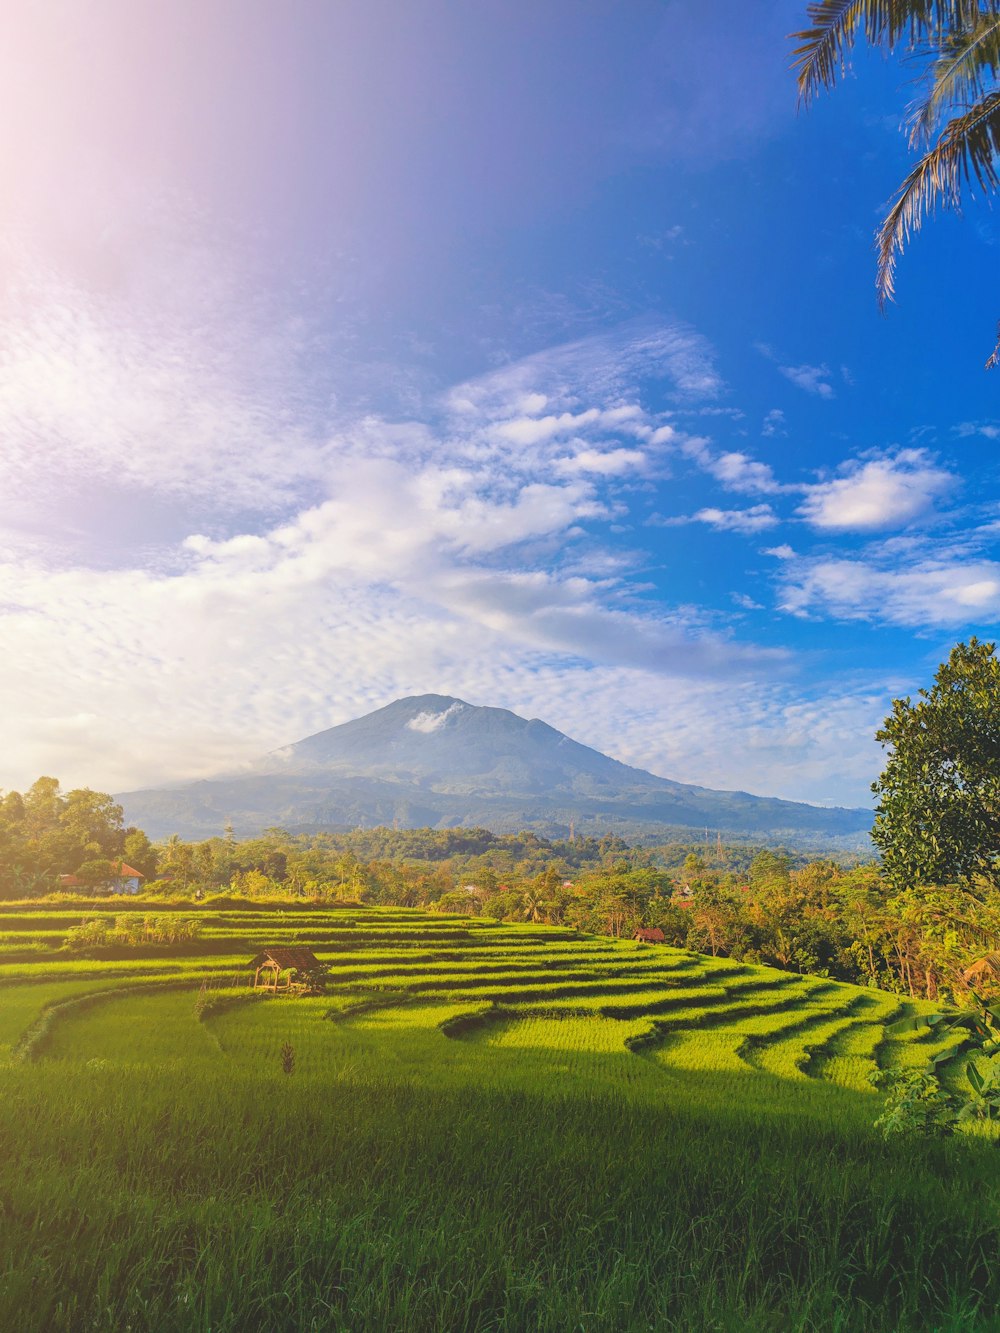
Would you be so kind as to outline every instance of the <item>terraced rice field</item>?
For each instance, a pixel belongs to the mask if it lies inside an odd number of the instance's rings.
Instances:
[[[879,1329],[994,1327],[982,1322],[987,1303],[1000,1297],[982,1237],[999,1231],[1000,1178],[985,1187],[956,1147],[936,1144],[915,1183],[909,1159],[870,1131],[880,1101],[867,1076],[877,1068],[919,1067],[953,1045],[949,1071],[957,1087],[964,1057],[953,1039],[897,1030],[899,1020],[931,1006],[803,975],[561,929],[380,909],[190,909],[203,925],[197,940],[172,950],[150,945],[93,958],[70,954],[61,946],[81,917],[64,906],[0,910],[0,1310],[19,1302],[19,1329]],[[314,997],[260,997],[248,983],[250,958],[266,945],[308,946],[329,969],[327,993]],[[977,1206],[941,1209],[966,1171]]]
[[[377,909],[338,912],[245,910],[207,913],[198,939],[182,958],[156,955],[97,960],[69,956],[59,947],[79,916],[20,910],[1,915],[3,956],[21,955],[18,962],[0,964],[0,1051],[26,1046],[29,1056],[83,1060],[136,1054],[133,1035],[144,1013],[165,1016],[171,1005],[187,1016],[195,1044],[202,1026],[235,1058],[257,1060],[276,1029],[293,1025],[306,1060],[352,1038],[362,1043],[373,1033],[386,1042],[421,1032],[437,1044],[436,1060],[469,1062],[496,1051],[558,1052],[559,1068],[595,1053],[642,1059],[664,1074],[701,1068],[735,1075],[824,1082],[870,1093],[869,1073],[879,1067],[920,1066],[940,1049],[925,1032],[892,1035],[894,1022],[930,1006],[834,983],[630,941],[584,938],[552,927],[495,925],[481,920]],[[279,1000],[280,1015],[270,1006],[211,1008],[196,1026],[188,990],[208,985],[214,998],[250,999],[248,961],[255,950],[275,944],[308,944],[329,970],[328,995],[319,1000]],[[166,1054],[163,1024],[153,1023],[159,1033],[145,1053],[150,1060]],[[52,1006],[58,1006],[37,1042],[32,1041],[31,1026]],[[170,982],[179,988],[171,1001],[161,991]],[[343,1010],[334,1032],[328,1017]],[[70,1004],[106,992],[104,1000]],[[457,1040],[465,1053],[447,1047]]]

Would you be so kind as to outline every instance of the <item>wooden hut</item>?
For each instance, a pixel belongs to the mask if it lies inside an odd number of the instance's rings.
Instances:
[[[294,946],[290,947],[282,946],[266,949],[249,962],[249,967],[255,969],[254,988],[277,993],[285,992],[302,994],[319,990],[326,968],[309,948]]]
[[[665,934],[661,928],[638,928],[633,937],[635,941],[657,944],[665,944]]]
[[[962,972],[962,980],[969,986],[976,985],[981,986],[984,982],[995,986],[1000,980],[1000,954],[990,953],[978,959]]]

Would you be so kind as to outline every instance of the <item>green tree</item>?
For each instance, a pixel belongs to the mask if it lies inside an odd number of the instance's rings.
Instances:
[[[937,207],[959,209],[963,188],[976,187],[987,194],[1000,185],[1000,87],[1000,0],[816,0],[806,8],[811,27],[794,35],[801,43],[794,52],[801,103],[808,103],[820,90],[832,88],[846,67],[848,54],[859,40],[892,52],[901,51],[916,73],[917,96],[904,123],[911,148],[918,153],[918,160],[902,182],[876,234],[878,300],[881,306],[893,299],[895,264],[907,241]],[[1000,365],[1000,338],[986,366]]]
[[[782,894],[790,887],[790,863],[788,857],[767,849],[762,849],[755,854],[749,866],[748,876],[750,886],[756,898],[767,894]]]
[[[124,843],[123,809],[108,794],[87,789],[73,789],[63,798],[59,818],[60,824],[72,837],[75,843],[90,856],[109,859],[121,856]]]
[[[156,877],[157,869],[157,853],[144,831],[130,826],[125,832],[123,858],[126,863],[138,870],[149,880]]]
[[[892,712],[875,736],[890,751],[884,770],[872,789],[879,798],[872,836],[880,851],[886,876],[900,890],[918,883],[937,884],[994,875],[1000,855],[1000,665],[993,643],[981,643],[974,637],[967,644],[959,642],[937,672],[930,690],[920,689],[917,703],[908,698],[893,700]]]

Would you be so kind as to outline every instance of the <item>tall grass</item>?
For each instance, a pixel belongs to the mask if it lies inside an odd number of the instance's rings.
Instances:
[[[835,1127],[800,1118],[747,1116],[729,1102],[730,1087],[712,1073],[690,1074],[660,1107],[596,1084],[588,1097],[486,1086],[429,1087],[379,1076],[345,1051],[321,1072],[283,1076],[277,1059],[261,1068],[194,1063],[185,1071],[81,1064],[17,1067],[6,1080],[2,1109],[4,1227],[0,1233],[0,1285],[23,1333],[125,1328],[173,1333],[298,1329],[620,1330],[629,1328],[896,1331],[988,1328],[1000,1291],[993,1255],[1000,1240],[1000,1187],[990,1145],[929,1146],[914,1171],[911,1151],[886,1148],[850,1106]]]

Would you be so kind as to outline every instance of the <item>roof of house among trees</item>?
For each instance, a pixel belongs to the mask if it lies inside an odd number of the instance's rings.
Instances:
[[[642,941],[661,943],[665,942],[665,934],[661,928],[640,928],[635,932],[634,939]]]
[[[142,872],[122,862],[111,862],[107,876],[103,883],[109,883],[114,880],[133,878],[140,879],[146,878]],[[63,887],[95,887],[93,880],[85,880],[74,874],[60,874],[59,879]]]
[[[303,971],[312,971],[323,966],[310,949],[303,947],[276,947],[266,949],[251,960],[249,967],[259,968],[271,964],[283,970],[292,969]]]

